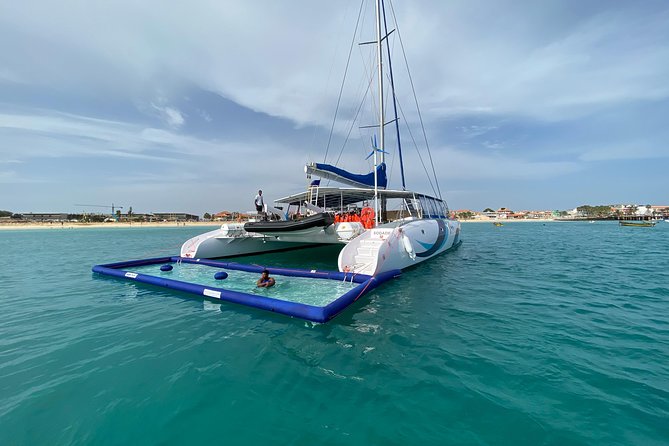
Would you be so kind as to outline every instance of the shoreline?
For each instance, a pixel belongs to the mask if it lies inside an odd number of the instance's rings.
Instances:
[[[7,230],[52,230],[75,229],[86,229],[119,228],[123,229],[134,228],[155,228],[200,227],[220,227],[224,222],[145,222],[128,223],[126,222],[88,223],[81,223],[65,222],[43,223],[33,222],[31,223],[0,223],[0,231]]]
[[[489,219],[485,220],[479,219],[458,219],[459,222],[464,223],[500,223],[523,222],[534,222],[538,223],[553,222],[561,222],[584,221],[590,221],[588,220],[578,220],[556,219]]]
[[[123,222],[89,223],[58,222],[50,223],[41,223],[37,222],[25,223],[0,223],[0,231],[11,230],[51,230],[74,229],[86,229],[119,228],[125,229],[134,228],[166,228],[189,227],[218,227],[227,222],[221,221],[219,222],[137,222],[133,223]],[[491,219],[487,220],[475,219],[457,219],[462,223],[514,223],[519,222],[526,223],[569,222],[588,222],[593,219],[501,219],[497,220]],[[594,221],[617,221],[615,220],[602,220],[594,219]]]
[[[619,222],[619,219],[603,218],[582,218],[578,219],[570,218],[557,218],[553,219],[497,219],[499,220],[491,219],[487,220],[475,219],[458,219],[457,221],[464,223],[505,223],[528,222],[546,223],[547,222],[565,222],[569,223],[576,222]],[[645,220],[634,219],[630,219],[630,221],[643,221]]]

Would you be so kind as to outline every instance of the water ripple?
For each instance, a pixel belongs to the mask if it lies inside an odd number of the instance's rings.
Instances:
[[[418,444],[665,444],[669,434],[669,273],[669,225],[643,230],[607,224],[552,223],[548,224],[510,223],[500,228],[479,224],[464,224],[462,248],[405,272],[400,279],[377,288],[328,324],[313,324],[231,304],[207,302],[178,293],[91,275],[91,264],[176,253],[180,242],[200,230],[193,228],[168,229],[0,232],[5,266],[0,281],[0,438],[3,444],[164,444],[220,442],[222,433],[232,443]],[[324,267],[323,253],[306,256],[305,252],[248,259],[253,263]]]

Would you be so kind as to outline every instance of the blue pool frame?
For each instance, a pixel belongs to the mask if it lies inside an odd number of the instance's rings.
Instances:
[[[135,260],[93,266],[92,271],[96,273],[153,285],[193,294],[217,301],[225,301],[262,309],[320,323],[329,321],[362,296],[387,281],[400,275],[401,270],[393,270],[374,276],[341,272],[278,268],[202,259],[193,259],[174,256]],[[259,273],[266,268],[272,275],[302,277],[324,280],[333,280],[353,282],[359,284],[326,306],[316,306],[219,288],[127,271],[124,269],[140,266],[172,263],[176,262],[198,264],[225,269]]]

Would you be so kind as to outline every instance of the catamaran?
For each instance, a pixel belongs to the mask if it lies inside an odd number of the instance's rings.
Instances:
[[[439,190],[436,174],[433,167],[434,196],[407,190],[405,179],[395,90],[389,41],[389,35],[397,30],[388,31],[383,0],[375,0],[376,40],[367,43],[376,45],[376,84],[378,95],[378,123],[372,126],[378,133],[379,138],[373,137],[371,152],[368,157],[373,157],[373,171],[366,174],[356,174],[327,163],[311,163],[304,166],[309,185],[305,191],[278,199],[273,206],[267,207],[263,217],[246,223],[225,223],[220,228],[187,240],[181,248],[181,258],[219,258],[299,248],[324,244],[342,244],[338,259],[339,271],[372,275],[412,266],[458,246],[460,242],[460,223],[449,218],[449,209]],[[401,189],[388,189],[386,160],[386,126],[394,123],[401,176]],[[384,89],[384,76],[388,76],[394,119],[386,121]],[[323,180],[337,182],[340,186],[320,186]],[[383,68],[387,59],[387,73]]]

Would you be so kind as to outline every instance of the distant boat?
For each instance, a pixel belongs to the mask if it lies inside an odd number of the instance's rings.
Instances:
[[[589,223],[595,223],[595,220],[590,220]]]
[[[504,225],[500,222],[494,222],[493,225],[497,227],[503,226]]]
[[[655,226],[655,222],[649,221],[619,221],[619,225],[622,226],[643,227],[651,227]]]

